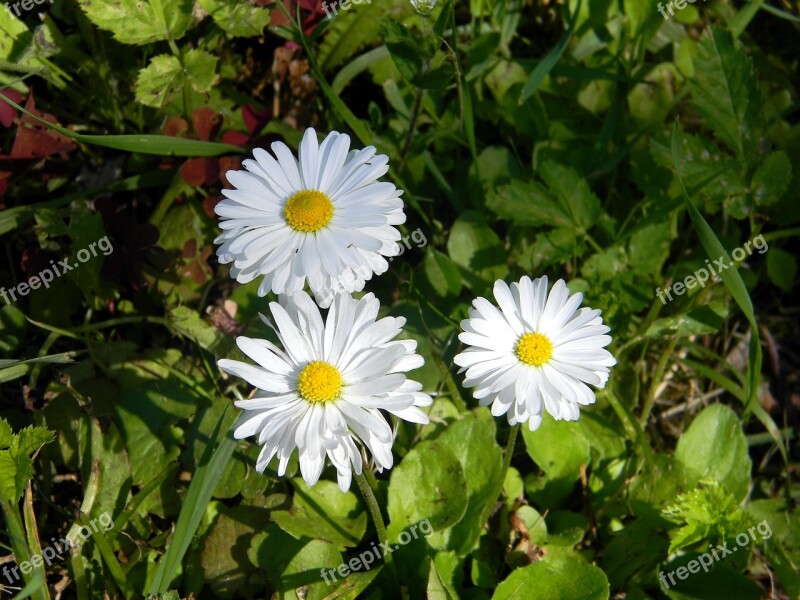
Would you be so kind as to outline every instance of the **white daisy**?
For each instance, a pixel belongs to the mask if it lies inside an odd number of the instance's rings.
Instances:
[[[526,276],[510,287],[499,279],[494,285],[494,295],[500,310],[484,298],[475,298],[469,319],[462,321],[459,339],[470,347],[455,357],[455,363],[466,370],[465,387],[477,386],[473,393],[483,406],[491,404],[491,412],[495,417],[507,413],[508,422],[512,425],[527,421],[531,431],[539,428],[544,409],[558,420],[578,420],[580,405],[594,404],[596,397],[587,384],[603,388],[609,376],[609,368],[617,362],[604,347],[610,343],[609,328],[602,324],[601,311],[579,307],[583,295],[579,293],[570,296],[564,280],[557,280],[549,294],[547,276],[533,280]]]
[[[318,304],[326,309],[336,293],[361,291],[373,274],[383,274],[389,266],[384,257],[397,255],[400,233],[394,226],[406,222],[400,191],[391,183],[378,181],[388,170],[388,156],[376,154],[375,147],[349,151],[350,137],[333,131],[318,145],[316,131],[310,127],[305,133],[296,159],[285,144],[277,142],[270,145],[275,158],[264,149],[254,149],[255,160],[244,160],[245,170],[227,172],[226,177],[235,189],[221,191],[227,197],[215,206],[223,232],[215,241],[220,262],[233,264],[231,275],[242,284],[264,276],[257,293],[262,297],[270,291],[289,294],[302,289],[307,280]]]
[[[308,486],[318,482],[327,455],[337,470],[339,486],[344,492],[349,488],[353,468],[358,475],[362,472],[362,458],[356,442],[363,443],[371,452],[379,470],[392,467],[393,430],[381,409],[410,422],[425,424],[430,421],[421,408],[432,404],[431,396],[421,392],[422,385],[405,377],[404,372],[423,366],[425,360],[415,353],[416,342],[409,340],[390,341],[401,332],[405,318],[388,317],[376,320],[380,303],[371,293],[356,301],[348,294],[337,295],[324,323],[318,308],[308,294],[302,291],[290,297],[282,296],[281,303],[269,303],[275,327],[262,314],[262,319],[275,330],[284,350],[266,340],[238,337],[237,345],[257,366],[226,359],[218,360],[219,367],[226,372],[242,378],[258,389],[250,399],[236,402],[237,407],[244,409],[235,430],[237,440],[254,435],[263,447],[255,467],[262,473],[276,454],[279,460],[278,475],[284,475],[291,454],[297,447],[302,475]]]

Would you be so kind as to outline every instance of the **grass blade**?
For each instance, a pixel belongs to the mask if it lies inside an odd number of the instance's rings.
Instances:
[[[745,405],[745,417],[752,411],[770,432],[779,432],[774,439],[780,450],[785,462],[789,462],[784,442],[775,423],[759,404],[757,396],[762,363],[762,354],[758,326],[750,296],[738,271],[734,268],[720,271],[719,275],[733,298],[742,311],[750,325],[747,398]],[[723,258],[727,260],[727,264],[734,263],[731,258],[705,219],[692,202],[683,183],[680,159],[680,137],[676,121],[673,127],[671,146],[674,168],[685,199],[685,204],[693,225],[708,256],[712,260]]]
[[[241,154],[247,151],[243,148],[227,144],[160,135],[136,134],[106,135],[92,135],[80,134],[45,120],[31,113],[0,92],[0,99],[52,129],[75,141],[103,147],[137,153],[170,156],[205,157],[227,154]]]
[[[237,443],[231,434],[222,427],[227,416],[229,407],[227,407],[220,418],[205,450],[190,485],[177,521],[172,540],[166,553],[162,558],[156,576],[151,584],[149,594],[154,595],[166,592],[177,574],[184,556],[202,519],[214,491],[232,455]]]
[[[536,91],[544,79],[550,72],[560,59],[573,35],[578,17],[581,8],[582,0],[578,0],[577,6],[573,14],[570,19],[567,31],[562,36],[555,47],[549,53],[535,68],[521,91],[518,103],[520,105],[524,104]]]

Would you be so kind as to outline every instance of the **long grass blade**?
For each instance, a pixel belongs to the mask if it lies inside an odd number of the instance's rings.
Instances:
[[[581,8],[582,0],[578,0],[577,6],[570,19],[567,31],[564,33],[556,45],[550,52],[535,68],[521,91],[518,103],[520,105],[524,104],[536,91],[544,79],[558,62],[570,41],[574,33],[579,13]]]
[[[138,134],[103,135],[80,134],[45,120],[31,113],[0,92],[0,99],[32,118],[67,137],[78,142],[130,152],[168,156],[205,157],[227,154],[241,154],[247,151],[243,148],[227,144],[160,135]]]
[[[178,518],[172,540],[166,553],[162,558],[156,575],[150,587],[150,595],[165,593],[177,575],[184,556],[202,519],[214,491],[232,455],[237,443],[230,432],[222,428],[229,410],[226,406],[203,454],[198,468],[191,482]]]
[[[770,432],[780,432],[773,420],[760,405],[757,397],[762,363],[762,354],[758,326],[750,296],[738,271],[733,268],[722,270],[719,274],[728,290],[750,324],[747,399],[745,406],[745,418],[750,412],[754,413]],[[680,158],[680,136],[676,122],[673,127],[671,146],[674,168],[685,199],[685,204],[693,225],[708,256],[712,260],[723,258],[727,260],[727,264],[734,263],[731,258],[705,219],[695,206],[687,192],[683,182]],[[789,462],[783,438],[778,434],[774,439],[780,450],[785,462]]]

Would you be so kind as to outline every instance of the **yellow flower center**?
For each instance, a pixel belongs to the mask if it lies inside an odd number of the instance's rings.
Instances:
[[[284,209],[284,217],[289,226],[295,230],[307,233],[316,232],[328,225],[333,215],[333,205],[328,195],[316,190],[302,190],[292,195],[288,200]]]
[[[302,369],[299,375],[297,387],[299,394],[308,402],[327,402],[338,398],[342,387],[342,380],[341,375],[335,367],[323,361],[312,361]]]
[[[553,346],[550,340],[545,335],[538,333],[526,333],[520,337],[516,345],[515,352],[520,361],[532,366],[540,366],[544,364],[551,358],[553,350]]]

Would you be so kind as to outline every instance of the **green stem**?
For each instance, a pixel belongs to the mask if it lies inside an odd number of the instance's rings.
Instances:
[[[20,565],[24,562],[30,562],[30,551],[26,543],[26,538],[18,508],[15,503],[10,502],[3,500],[0,504],[7,526],[12,549],[17,564]],[[32,596],[38,600],[42,600],[47,597],[40,589]],[[27,583],[32,578],[26,577],[23,572],[23,577]],[[41,585],[46,586],[46,582],[43,581]]]
[[[378,539],[385,548],[388,544],[388,538],[385,525],[378,502],[371,487],[363,473],[359,474],[354,473],[354,476],[363,497],[366,503],[377,532]],[[391,554],[387,552],[383,557],[387,565],[392,582],[396,589],[400,589],[395,567],[393,563]]]
[[[485,524],[490,518],[495,504],[495,500],[500,498],[503,490],[505,480],[514,451],[517,436],[521,425],[518,423],[511,427],[508,440],[504,454],[499,480],[491,497],[492,500],[485,506],[480,523]]]

